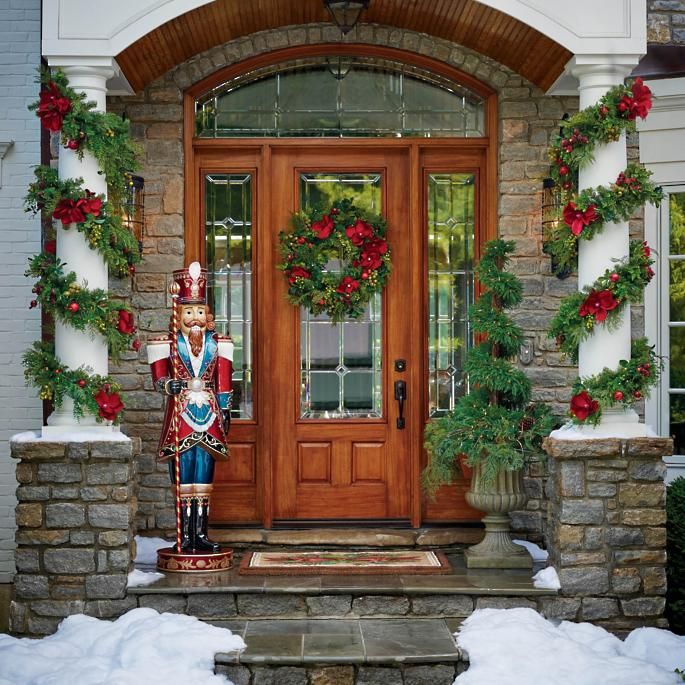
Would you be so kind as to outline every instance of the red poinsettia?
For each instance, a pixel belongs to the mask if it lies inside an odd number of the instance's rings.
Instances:
[[[131,335],[135,333],[134,317],[133,313],[122,308],[118,313],[118,319],[117,328],[120,333],[127,335]]]
[[[86,189],[86,197],[78,199],[75,205],[82,210],[85,215],[90,214],[97,218],[100,215],[102,207],[102,199],[92,192]]]
[[[296,266],[286,272],[288,276],[289,283],[294,284],[297,278],[308,279],[311,277],[310,272],[303,268],[304,267]]]
[[[597,322],[602,322],[607,318],[608,312],[616,308],[619,303],[612,292],[609,290],[597,291],[593,289],[580,307],[578,312],[581,317],[593,316]]]
[[[385,255],[388,251],[388,246],[386,241],[382,238],[378,237],[374,237],[367,241],[363,248],[366,250],[370,250],[377,251],[381,255]]]
[[[311,228],[312,230],[320,240],[326,240],[331,234],[335,224],[329,215],[324,215],[321,220],[313,223]]]
[[[85,221],[85,215],[83,206],[78,206],[77,201],[67,198],[61,199],[53,211],[53,218],[61,221],[64,226],[66,226],[72,223],[81,223]]]
[[[364,270],[374,270],[378,268],[382,265],[382,260],[381,255],[378,251],[371,249],[365,249],[360,256],[359,263]]]
[[[94,397],[95,400],[99,407],[99,416],[104,419],[110,421],[114,421],[119,413],[125,408],[118,393],[109,392],[109,388],[102,387]]]
[[[354,225],[346,227],[345,231],[347,236],[355,246],[361,246],[365,241],[373,236],[373,227],[366,222],[359,219],[357,219]]]
[[[574,396],[571,400],[570,407],[570,413],[574,415],[580,422],[585,421],[590,416],[598,411],[599,407],[598,401],[593,399],[592,398],[587,391],[582,391]]]
[[[337,288],[336,287],[336,292],[345,295],[351,295],[355,291],[359,289],[359,281],[354,279],[349,276],[345,276],[341,281]]]
[[[575,203],[569,202],[564,209],[563,216],[565,223],[570,227],[573,234],[577,236],[588,226],[599,218],[596,212],[596,207],[593,205],[588,206],[586,210],[581,210],[576,207]]]
[[[57,86],[54,82],[50,82],[44,90],[40,92],[37,114],[45,128],[53,132],[57,132],[61,129],[64,117],[71,109],[71,102],[69,98],[62,96]]]
[[[643,241],[642,244],[643,249],[643,253],[645,257],[650,257],[651,253],[651,249],[648,244],[647,241]]]

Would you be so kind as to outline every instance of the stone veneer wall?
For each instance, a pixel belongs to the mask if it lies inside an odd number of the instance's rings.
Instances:
[[[562,296],[576,290],[576,279],[559,280],[550,274],[549,261],[541,252],[541,180],[548,172],[547,142],[557,129],[563,113],[577,110],[577,97],[547,97],[542,91],[502,65],[451,42],[408,31],[376,25],[361,25],[351,33],[347,41],[388,46],[435,58],[456,67],[497,89],[499,99],[499,228],[501,237],[514,240],[518,247],[511,266],[524,282],[525,301],[514,316],[534,345],[534,360],[525,370],[533,382],[535,399],[550,403],[560,415],[565,411],[576,370],[562,359],[553,341],[546,338],[546,330]],[[144,247],[145,260],[138,270],[131,294],[120,283],[122,294],[128,294],[139,314],[139,326],[143,339],[166,331],[168,319],[164,289],[166,273],[183,266],[184,241],[183,194],[182,97],[185,88],[224,66],[277,48],[339,41],[339,31],[330,25],[312,25],[262,32],[241,38],[196,56],[172,70],[133,97],[109,99],[108,107],[129,117],[134,135],[144,148],[143,174],[146,180],[146,202],[147,232]],[[152,390],[143,350],[138,356],[132,354],[113,370],[128,395],[128,407],[123,428],[127,434],[142,438],[143,452],[138,461],[139,483],[139,510],[137,522],[141,531],[158,533],[174,529],[173,499],[166,470],[155,463],[154,455],[162,418],[160,396]],[[514,530],[540,541],[546,504],[543,495],[544,467],[534,463],[526,481],[530,498],[526,511],[514,513]],[[635,230],[642,231],[639,220]]]
[[[559,618],[592,621],[614,631],[625,631],[644,625],[668,627],[663,615],[666,589],[666,517],[663,455],[672,453],[672,440],[664,438],[653,438],[585,440],[557,440],[549,438],[545,441],[550,473],[546,491],[550,501],[547,540],[550,562],[557,570],[561,583],[561,597],[555,605]]]
[[[119,441],[66,442],[31,441],[11,443],[12,458],[17,459],[17,509],[15,598],[10,607],[10,630],[23,635],[38,636],[53,633],[63,617],[77,613],[103,618],[118,616],[136,605],[135,599],[126,597],[127,575],[135,554],[133,541],[136,504],[134,489],[135,473],[134,456],[140,452],[140,441],[123,439]]]
[[[685,0],[648,0],[647,37],[648,43],[652,43],[672,45],[685,45]]]

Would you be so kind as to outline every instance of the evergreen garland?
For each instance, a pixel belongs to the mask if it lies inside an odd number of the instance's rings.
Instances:
[[[462,456],[468,465],[482,464],[484,481],[491,482],[501,470],[515,470],[523,466],[526,455],[538,450],[543,438],[549,434],[554,422],[547,406],[530,404],[531,386],[527,376],[510,361],[518,354],[524,333],[504,312],[522,301],[522,285],[516,276],[504,270],[515,247],[514,241],[493,240],[486,244],[476,272],[484,291],[468,312],[475,333],[484,335],[483,341],[470,351],[465,368],[471,390],[469,394],[459,399],[454,409],[446,415],[430,421],[426,427],[424,444],[428,453],[428,463],[422,477],[424,488],[432,495],[441,484],[451,482],[459,469]]]

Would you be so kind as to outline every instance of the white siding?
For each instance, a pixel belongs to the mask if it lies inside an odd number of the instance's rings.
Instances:
[[[14,515],[16,482],[15,477],[15,462],[9,456],[8,440],[12,434],[41,426],[41,405],[34,390],[25,388],[21,363],[22,352],[40,335],[39,311],[27,309],[31,298],[31,284],[24,276],[28,256],[38,252],[40,244],[40,222],[23,212],[23,200],[34,166],[40,163],[40,129],[37,117],[25,108],[36,99],[38,87],[35,80],[40,62],[40,0],[0,0],[0,137],[0,142],[15,141],[2,162],[2,177],[0,181],[0,288],[2,307],[0,319],[0,582],[9,582],[14,572]]]

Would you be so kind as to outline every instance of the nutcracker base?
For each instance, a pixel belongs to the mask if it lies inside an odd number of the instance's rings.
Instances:
[[[223,549],[217,553],[197,553],[193,554],[185,552],[176,553],[173,547],[158,549],[157,558],[157,569],[166,572],[201,573],[225,571],[232,567],[233,550],[229,549]]]

